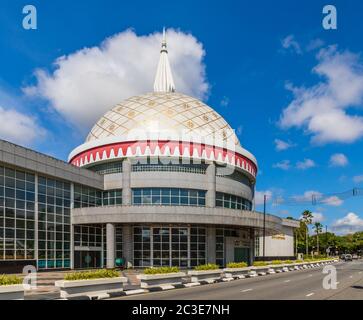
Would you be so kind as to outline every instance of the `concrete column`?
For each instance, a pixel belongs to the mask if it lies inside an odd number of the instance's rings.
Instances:
[[[214,226],[210,227],[207,227],[207,240],[206,238],[207,244],[207,262],[215,264],[216,262],[216,230]]]
[[[209,208],[215,207],[216,195],[216,168],[214,163],[210,163],[207,168],[206,173],[206,177],[207,181],[206,186],[207,186],[206,199],[206,207],[211,207]]]
[[[122,164],[122,201],[123,205],[131,205],[132,201],[131,196],[131,168],[132,170],[131,162],[129,159],[125,159]]]
[[[74,185],[72,182],[70,190],[71,194],[71,200],[70,198],[71,204],[71,209],[70,207],[71,215],[71,221],[70,232],[71,230],[70,237],[70,268],[73,269],[74,269],[74,225],[72,219],[73,215],[74,203]]]
[[[133,264],[133,237],[132,226],[130,225],[123,225],[122,228],[122,244],[123,256],[125,259],[126,265],[129,263]]]
[[[255,232],[253,228],[250,228],[250,262],[249,260],[250,265],[253,265],[255,254]]]
[[[106,229],[106,250],[107,268],[111,269],[115,267],[115,228],[114,224],[108,223],[107,222]]]

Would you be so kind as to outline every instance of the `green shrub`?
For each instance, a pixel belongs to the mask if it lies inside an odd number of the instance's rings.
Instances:
[[[259,267],[260,266],[267,266],[268,264],[268,262],[264,261],[255,261],[253,264],[253,266]]]
[[[144,270],[144,274],[163,274],[172,273],[176,273],[180,271],[178,267],[157,267],[155,268],[148,268]]]
[[[227,268],[243,268],[248,266],[246,262],[231,262],[227,264]]]
[[[290,260],[286,260],[282,262],[285,264],[291,264],[295,262],[291,260]]]
[[[106,278],[112,278],[119,277],[120,275],[119,271],[115,270],[100,269],[100,270],[87,271],[83,272],[77,272],[66,274],[64,278],[66,280],[72,281],[79,280],[99,279]]]
[[[23,282],[22,278],[18,277],[19,276],[5,275],[0,275],[0,286],[4,286],[11,285],[21,284]]]
[[[194,266],[194,270],[198,271],[209,270],[215,270],[219,269],[219,266],[218,265],[209,263],[210,264],[199,265],[195,267]]]
[[[283,261],[281,260],[273,260],[273,262],[272,260],[270,264],[274,265],[278,265],[283,264]]]
[[[305,261],[301,260],[296,260],[293,262],[298,263],[303,263]]]

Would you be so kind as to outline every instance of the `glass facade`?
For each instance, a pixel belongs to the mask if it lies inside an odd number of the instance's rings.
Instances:
[[[0,260],[14,260],[35,259],[35,176],[32,174],[9,168],[0,167]]]
[[[202,190],[189,189],[169,188],[139,188],[135,189],[132,189],[132,201],[133,205],[162,205],[185,206],[205,206],[205,201],[206,191]]]
[[[238,233],[236,229],[221,228],[217,228],[216,231],[216,264],[220,266],[225,266],[225,237],[238,237]]]
[[[81,225],[78,225],[74,226],[74,244],[77,248],[77,246],[82,247],[97,247],[102,248],[102,226]]]
[[[69,183],[56,180],[41,176],[38,176],[38,260],[38,268],[42,269],[45,268],[49,269],[54,268],[70,268],[70,229],[71,187]]]
[[[114,161],[116,162],[112,162],[95,165],[91,167],[88,168],[88,169],[103,175],[117,173],[122,173],[122,161]]]
[[[206,172],[207,165],[203,164],[198,164],[200,165],[194,164],[163,164],[159,163],[161,164],[138,164],[132,165],[132,171],[135,172],[155,171],[172,172],[194,173],[199,174],[205,174]]]
[[[94,207],[101,206],[118,205],[122,204],[122,189],[117,189],[105,191],[102,191],[92,188],[76,184],[74,186],[74,208]]]
[[[204,264],[206,260],[206,243],[205,228],[199,227],[164,227],[166,226],[154,227],[141,226],[139,227],[134,227],[134,265],[137,267],[162,266],[178,266],[182,268],[186,268],[200,264]]]
[[[251,210],[252,208],[252,202],[241,197],[229,194],[218,192],[216,194],[216,207],[221,207],[233,209],[244,210]]]

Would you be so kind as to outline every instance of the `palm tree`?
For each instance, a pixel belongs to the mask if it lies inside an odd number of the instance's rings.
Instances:
[[[306,226],[306,254],[307,256],[309,252],[308,249],[308,240],[309,226],[312,222],[313,216],[312,212],[308,210],[306,210],[302,213],[302,217],[301,219]]]
[[[323,232],[322,231],[323,225],[319,222],[315,222],[313,227],[315,230],[317,237],[317,249],[319,255],[319,233]]]

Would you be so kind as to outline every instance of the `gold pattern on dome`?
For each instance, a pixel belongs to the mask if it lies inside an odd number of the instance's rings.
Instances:
[[[168,116],[172,116],[174,113],[174,111],[170,109],[169,108],[166,112],[166,113]]]
[[[206,136],[212,135],[225,129],[224,139],[231,138],[239,144],[237,136],[233,133],[229,133],[231,129],[227,122],[217,113],[210,107],[194,98],[182,94],[170,93],[161,93],[159,94],[147,94],[139,96],[135,96],[122,102],[106,113],[95,125],[87,137],[87,141],[92,141],[111,136],[124,136],[131,130],[137,128],[144,128],[153,123],[160,123],[164,129],[173,131],[187,129],[191,131]],[[111,133],[111,125],[114,126]]]

